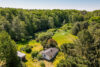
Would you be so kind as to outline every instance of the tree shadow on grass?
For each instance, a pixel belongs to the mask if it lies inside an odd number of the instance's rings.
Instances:
[[[27,62],[29,60],[25,59],[24,58],[23,62]]]
[[[30,40],[26,40],[28,41],[20,41],[16,42],[17,44],[26,45],[28,44]]]

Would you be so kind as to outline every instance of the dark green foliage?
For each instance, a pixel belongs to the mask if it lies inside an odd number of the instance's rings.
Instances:
[[[61,46],[60,50],[66,54],[71,55],[76,55],[78,53],[74,51],[76,51],[74,44],[70,43],[66,43],[62,45]],[[74,52],[75,52],[75,53],[74,54]]]
[[[77,34],[80,30],[80,23],[79,22],[75,24],[72,29],[72,34],[77,35]]]
[[[68,66],[65,61],[66,60],[60,60],[59,64],[57,64],[57,67],[68,67],[66,66],[71,67],[68,63]]]
[[[51,41],[52,40],[48,41],[50,39],[52,38],[53,34],[52,32],[46,32],[46,33],[42,33],[38,35],[36,39],[37,41],[40,41],[43,47],[45,48],[53,47],[56,46],[57,43],[56,43],[56,41],[53,40]],[[53,43],[51,44],[51,42]],[[53,42],[52,41],[53,41]]]
[[[37,51],[33,51],[31,55],[33,59],[34,58],[37,57],[38,53]]]
[[[41,62],[40,65],[41,67],[45,67],[45,66],[44,62]]]
[[[23,62],[21,62],[22,67],[27,67],[25,63]]]
[[[78,37],[78,38],[73,45],[72,43],[63,44],[60,49],[64,53],[66,57],[65,60],[61,60],[57,67],[100,67],[100,10],[97,10],[92,12],[75,10],[61,10],[57,9],[51,10],[27,10],[23,9],[5,8],[0,8],[0,45],[0,60],[6,60],[7,66],[8,67],[16,67],[21,66],[18,64],[20,64],[16,55],[16,50],[14,41],[11,40],[12,37],[13,40],[18,41],[22,41],[24,42],[35,37],[34,34],[35,33],[39,31],[43,31],[51,28],[51,30],[50,30],[45,33],[40,33],[37,37],[36,35],[36,40],[40,42],[44,48],[55,47],[57,47],[57,45],[56,41],[52,39],[52,37],[55,33],[56,29],[54,28],[62,27],[60,26],[64,25],[61,29],[65,31],[72,29],[72,34],[77,35]],[[35,57],[37,57],[39,60],[41,56],[37,54],[39,53],[35,51],[32,54],[33,59]],[[31,52],[31,48],[30,46],[26,46],[24,50],[29,53]],[[40,64],[42,65],[40,66],[45,67],[45,64],[43,63]],[[2,31],[7,31],[5,32],[1,32]],[[11,37],[10,39],[9,34]],[[20,49],[23,50],[23,49],[24,48]]]
[[[72,28],[72,24],[70,23],[68,24],[66,24],[61,27],[62,30],[67,31],[71,29]]]
[[[92,17],[89,21],[91,22],[89,23],[94,22],[100,23],[100,16],[96,16],[98,17]]]
[[[53,47],[57,47],[57,42],[53,39],[48,39],[47,44],[45,47],[48,48]]]
[[[88,32],[90,31],[85,30],[81,30],[83,31],[79,32],[78,36],[82,44],[84,45],[88,43],[88,44],[93,42],[93,40],[92,35]]]
[[[57,29],[50,29],[46,31],[49,33],[53,33],[54,34],[55,33]]]
[[[42,59],[42,55],[40,54],[38,54],[37,57],[38,60],[41,60]]]
[[[1,32],[0,33],[0,61],[5,61],[6,65],[6,67],[20,67],[20,62],[17,56],[16,44],[15,43],[13,40],[12,41],[9,35],[7,35],[9,34],[4,31],[3,31]],[[13,61],[13,62],[12,63],[12,61]]]
[[[24,51],[28,53],[30,53],[32,51],[31,46],[27,45],[26,47],[25,45]]]
[[[73,26],[72,30],[72,34],[77,35],[79,31],[80,32],[82,30],[87,29],[89,25],[88,22],[78,22]]]
[[[45,32],[47,33],[42,33],[38,34],[38,37],[37,35],[36,40],[42,42],[42,41],[50,39],[53,35],[53,33],[51,32]]]
[[[60,60],[60,63],[56,66],[59,67],[88,67],[89,62],[87,62],[89,61],[79,56],[78,57],[68,56],[67,56],[65,60]]]
[[[99,67],[100,65],[99,61],[100,61],[99,57],[100,59],[100,53],[99,55],[100,51],[100,46],[99,48],[100,44],[100,23],[91,23],[88,29],[84,30],[81,31],[81,33],[80,31],[78,35],[79,39],[77,42],[77,46],[78,45],[82,46],[79,48],[81,48],[82,56],[85,56],[90,62],[91,63],[87,66],[92,67]]]
[[[85,11],[71,10],[58,10],[60,9],[52,10],[28,10],[22,9],[6,8],[0,8],[0,30],[6,30],[8,32],[12,39],[14,39],[16,41],[24,41],[28,40],[32,38],[34,38],[34,33],[38,31],[45,30],[51,28],[56,28],[60,27],[65,24],[69,23],[73,23],[71,24],[78,22],[84,21],[84,20],[86,21],[90,19],[90,18],[95,16],[99,16],[99,11],[89,12]],[[76,33],[80,30],[79,29],[78,30],[76,26],[75,30],[75,34],[78,34]],[[70,27],[67,28],[70,29]]]

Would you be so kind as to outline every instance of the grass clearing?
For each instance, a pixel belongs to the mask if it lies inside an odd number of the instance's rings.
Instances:
[[[53,39],[57,41],[59,47],[64,43],[73,43],[76,38],[77,40],[77,37],[71,34],[69,33],[71,32],[66,32],[61,30],[60,32],[56,32],[54,36],[53,35]]]
[[[37,59],[33,59],[31,56],[31,53],[27,53],[23,51],[20,51],[26,54],[26,57],[27,61],[25,63],[27,67],[40,67],[40,63],[43,61],[45,63],[46,67],[54,67],[52,62],[49,62],[45,60],[38,61]],[[19,43],[17,44],[18,50],[19,52],[21,48],[27,46],[25,45],[29,45],[33,47],[32,50],[33,51],[38,51],[38,52],[42,50],[43,50],[43,48],[40,43],[39,43],[34,40],[33,40],[29,41],[29,42],[25,44],[26,43],[22,44],[24,43]]]
[[[40,67],[40,63],[43,62],[45,63],[46,67],[56,67],[60,60],[65,59],[64,54],[61,52],[60,51],[53,62],[49,62],[45,60],[38,61],[37,59],[33,59],[31,56],[31,53],[27,53],[23,51],[20,51],[26,54],[26,56],[27,62],[25,62],[26,66],[29,67]],[[64,43],[73,43],[74,40],[78,38],[77,37],[71,34],[69,33],[71,32],[67,32],[60,30],[59,32],[58,30],[52,38],[57,41],[59,47]],[[36,51],[40,52],[42,49],[43,51],[43,49],[42,45],[34,40],[30,40],[29,42],[23,43],[19,43],[17,44],[18,50],[19,52],[21,48],[27,46],[25,45],[29,45],[33,47],[32,50],[32,51]]]

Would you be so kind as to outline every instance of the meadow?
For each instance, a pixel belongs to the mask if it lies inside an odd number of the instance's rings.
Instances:
[[[71,34],[70,31],[66,32],[67,31],[60,30],[58,33],[57,31],[53,37],[54,41],[55,39],[56,41],[57,42],[59,47],[63,44],[66,43],[73,43],[76,38],[77,40],[77,37]]]
[[[41,43],[35,41],[37,40],[32,39],[34,40],[31,40],[25,43],[21,43],[21,42],[17,44],[18,50],[19,51],[20,51],[26,54],[26,59],[28,60],[24,63],[28,66],[26,67],[40,67],[40,63],[43,62],[45,63],[46,67],[56,67],[56,66],[59,62],[60,60],[64,59],[64,53],[60,52],[58,54],[54,60],[53,62],[45,61],[47,60],[42,60],[38,61],[37,59],[33,59],[31,56],[31,53],[27,53],[23,51],[19,50],[22,48],[26,46],[27,45],[31,46],[32,48],[33,46],[32,51],[36,51],[41,52],[39,51],[43,50],[43,48],[41,44]],[[59,47],[64,43],[73,43],[74,40],[78,38],[77,37],[71,34],[70,31],[66,31],[60,30],[58,31],[56,31],[52,38],[57,42]],[[41,32],[40,31],[40,33],[41,33]]]

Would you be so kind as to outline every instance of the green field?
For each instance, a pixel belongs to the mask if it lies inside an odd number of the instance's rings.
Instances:
[[[53,35],[53,39],[57,41],[59,47],[64,43],[73,43],[76,38],[77,40],[77,37],[73,35],[69,32],[66,32],[61,30],[60,32],[56,32],[54,36]]]

